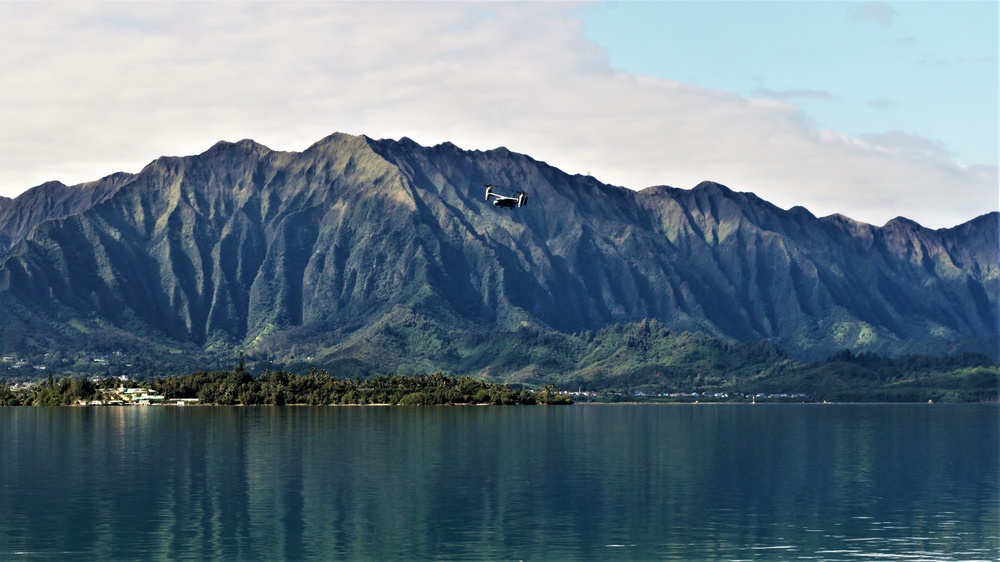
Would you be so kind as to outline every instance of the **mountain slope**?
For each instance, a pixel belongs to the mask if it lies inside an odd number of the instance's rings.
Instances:
[[[13,312],[0,326],[0,345],[7,354],[86,346],[231,351],[237,348],[277,353],[286,359],[316,355],[391,369],[402,360],[431,369],[460,365],[469,347],[454,343],[459,334],[491,334],[529,324],[570,334],[654,318],[673,330],[689,330],[740,341],[768,340],[801,357],[820,357],[842,348],[890,353],[975,350],[997,355],[997,213],[992,213],[951,229],[932,231],[900,218],[880,228],[836,216],[819,219],[800,207],[784,211],[758,198],[707,182],[691,190],[657,187],[638,192],[575,176],[509,150],[464,151],[448,143],[425,148],[407,139],[391,141],[335,134],[299,153],[277,152],[250,141],[219,143],[199,156],[158,158],[137,174],[118,174],[78,187],[44,184],[0,206],[0,303]],[[530,192],[529,205],[515,210],[498,209],[484,201],[481,184],[488,182]],[[385,338],[411,342],[389,354]]]

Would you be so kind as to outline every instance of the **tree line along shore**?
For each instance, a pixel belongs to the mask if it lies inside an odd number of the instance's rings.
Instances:
[[[194,402],[212,405],[435,405],[455,404],[528,405],[571,404],[572,400],[567,395],[556,393],[553,385],[543,386],[541,390],[517,389],[505,384],[490,383],[465,376],[457,377],[440,373],[414,376],[380,375],[370,379],[334,377],[327,372],[314,370],[304,375],[268,371],[256,378],[241,368],[228,371],[199,371],[188,375],[161,377],[142,383],[110,378],[95,381],[84,377],[55,380],[50,376],[46,382],[20,387],[0,386],[0,406],[53,406],[121,404],[127,387],[142,388],[163,402]]]

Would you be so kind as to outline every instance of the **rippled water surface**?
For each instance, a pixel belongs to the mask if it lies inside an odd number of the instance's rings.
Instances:
[[[214,407],[0,408],[0,560],[55,559],[384,559],[971,560],[997,560],[1000,511],[998,496],[998,407],[989,405],[576,405],[569,407],[336,407],[232,408]]]

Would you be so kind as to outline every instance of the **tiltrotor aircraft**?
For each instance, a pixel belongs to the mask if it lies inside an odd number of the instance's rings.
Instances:
[[[489,184],[483,184],[486,188],[485,196],[485,200],[489,201],[491,197],[494,198],[493,204],[496,206],[510,208],[526,206],[527,197],[527,193],[523,191],[515,191],[517,197],[505,196],[493,192],[496,186]]]

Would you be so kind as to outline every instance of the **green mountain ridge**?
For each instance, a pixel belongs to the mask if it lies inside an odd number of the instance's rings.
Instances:
[[[220,142],[198,156],[158,158],[136,174],[119,173],[79,186],[46,183],[0,204],[0,301],[10,312],[0,323],[0,345],[5,356],[120,351],[156,364],[178,355],[209,362],[234,357],[237,349],[282,365],[320,364],[368,373],[445,371],[538,383],[557,376],[586,334],[655,320],[672,334],[705,334],[725,345],[764,341],[800,360],[819,359],[843,349],[892,355],[973,351],[997,357],[998,212],[949,229],[931,230],[902,218],[878,228],[837,215],[818,219],[801,206],[785,211],[755,196],[707,181],[689,190],[658,186],[638,192],[570,174],[509,150],[465,151],[449,143],[427,148],[405,138],[396,142],[334,133],[300,153],[273,151],[252,141]],[[531,199],[525,208],[505,211],[483,201],[483,182],[529,191]],[[615,359],[584,355],[574,377],[613,370]]]

